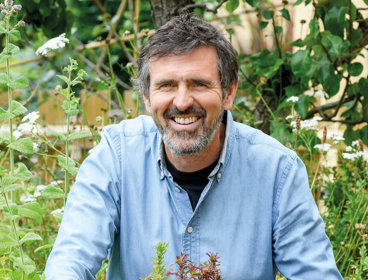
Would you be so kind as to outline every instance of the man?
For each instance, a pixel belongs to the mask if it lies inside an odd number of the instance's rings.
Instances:
[[[59,233],[45,271],[48,279],[93,279],[105,257],[109,255],[108,279],[138,279],[150,273],[154,247],[159,241],[169,243],[169,249],[165,257],[167,265],[174,263],[176,256],[183,252],[195,263],[204,262],[207,252],[216,252],[220,255],[222,276],[226,279],[273,280],[277,269],[289,279],[342,279],[337,270],[329,241],[324,232],[324,226],[309,189],[305,167],[295,154],[270,137],[257,130],[233,121],[229,110],[233,104],[238,84],[236,55],[233,47],[215,28],[197,17],[185,15],[172,20],[158,30],[148,41],[139,58],[139,85],[142,90],[145,104],[152,117],[143,116],[107,127],[103,130],[101,143],[93,149],[82,165],[69,197]]]

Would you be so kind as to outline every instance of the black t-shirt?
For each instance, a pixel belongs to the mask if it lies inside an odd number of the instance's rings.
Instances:
[[[172,174],[173,180],[187,192],[189,196],[192,208],[194,210],[199,200],[201,194],[208,182],[208,177],[217,164],[218,160],[206,167],[200,170],[193,172],[184,172],[177,170],[174,166],[168,159],[165,154],[167,166],[168,171]]]

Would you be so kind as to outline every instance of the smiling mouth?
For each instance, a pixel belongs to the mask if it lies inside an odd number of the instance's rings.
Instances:
[[[185,125],[193,123],[199,119],[199,117],[174,117],[172,118],[176,123]]]

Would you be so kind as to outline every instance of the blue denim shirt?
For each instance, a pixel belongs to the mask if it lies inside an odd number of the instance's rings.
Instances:
[[[108,280],[135,280],[148,275],[151,271],[153,249],[159,241],[170,243],[165,259],[168,267],[175,262],[175,257],[182,252],[187,254],[191,260],[197,263],[207,261],[206,252],[217,252],[220,256],[222,276],[226,280],[272,280],[278,270],[289,279],[328,280],[342,279],[336,267],[330,243],[324,231],[324,225],[310,191],[305,167],[296,154],[262,132],[234,121],[228,111],[225,142],[218,164],[212,172],[195,210],[193,211],[187,193],[173,181],[162,160],[161,137],[150,117],[144,116],[106,127],[103,131],[101,143],[95,147],[83,163],[68,198],[64,216],[56,242],[48,260],[45,272],[48,280],[93,279],[105,257],[109,254],[110,266],[108,272]]]

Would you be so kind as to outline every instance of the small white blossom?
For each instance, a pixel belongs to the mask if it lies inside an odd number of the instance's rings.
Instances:
[[[57,209],[51,212],[51,214],[55,216],[56,215],[65,213],[64,212],[64,207],[63,207],[59,209]]]
[[[317,125],[318,127],[318,122],[321,118],[316,116],[309,120],[301,120],[300,123],[300,129],[303,130],[318,130]],[[295,130],[296,128],[296,121],[292,121],[291,124],[291,125]]]
[[[38,111],[34,111],[36,112],[32,112],[23,117],[22,122],[27,122],[33,124],[34,124],[39,117],[40,116]]]
[[[303,94],[307,96],[311,96],[310,97],[314,96],[314,91],[312,90],[307,90],[309,91],[305,91]]]
[[[344,141],[345,139],[344,137],[336,135],[334,132],[331,136],[328,137],[333,140],[333,144],[337,144],[341,141]]]
[[[343,158],[351,160],[355,160],[356,159],[367,155],[367,152],[365,151],[358,151],[354,153],[344,153],[342,154]]]
[[[326,143],[324,144],[318,144],[314,146],[314,148],[324,152],[326,152],[330,149],[331,145]]]
[[[13,132],[13,135],[15,138],[16,139],[20,138],[22,135],[22,133],[20,131],[16,130]]]
[[[41,47],[37,49],[36,54],[39,55],[45,56],[46,55],[51,51],[64,48],[67,43],[69,43],[69,39],[65,38],[65,32],[57,37],[53,38],[48,41],[43,45]]]
[[[349,152],[353,150],[354,149],[350,146],[347,146],[346,149],[347,152]]]
[[[36,128],[37,127],[33,124],[29,123],[22,123],[18,126],[17,130],[22,134],[29,134],[35,132]]]
[[[32,195],[28,193],[25,194],[20,197],[20,201],[23,202],[23,203],[36,201],[36,198]]]
[[[314,95],[315,97],[319,97],[320,98],[324,97],[324,92],[321,90],[319,90],[315,92]]]
[[[359,147],[359,141],[357,140],[355,141],[353,141],[352,144],[353,147]]]
[[[37,143],[33,143],[33,149],[36,153],[37,152],[39,151],[39,147]]]
[[[44,185],[38,185],[36,188],[36,189],[33,195],[34,197],[38,197],[41,196],[42,189],[43,190],[48,186]]]
[[[313,119],[314,120],[318,122],[319,121],[323,120],[323,118],[319,116],[314,116]]]
[[[291,120],[295,118],[293,115],[289,115],[284,119],[289,120]]]
[[[63,183],[63,181],[61,180],[57,180],[59,181],[54,181],[49,184],[51,186],[57,186]]]
[[[285,101],[294,103],[298,102],[299,98],[296,96],[292,96],[290,97]]]

